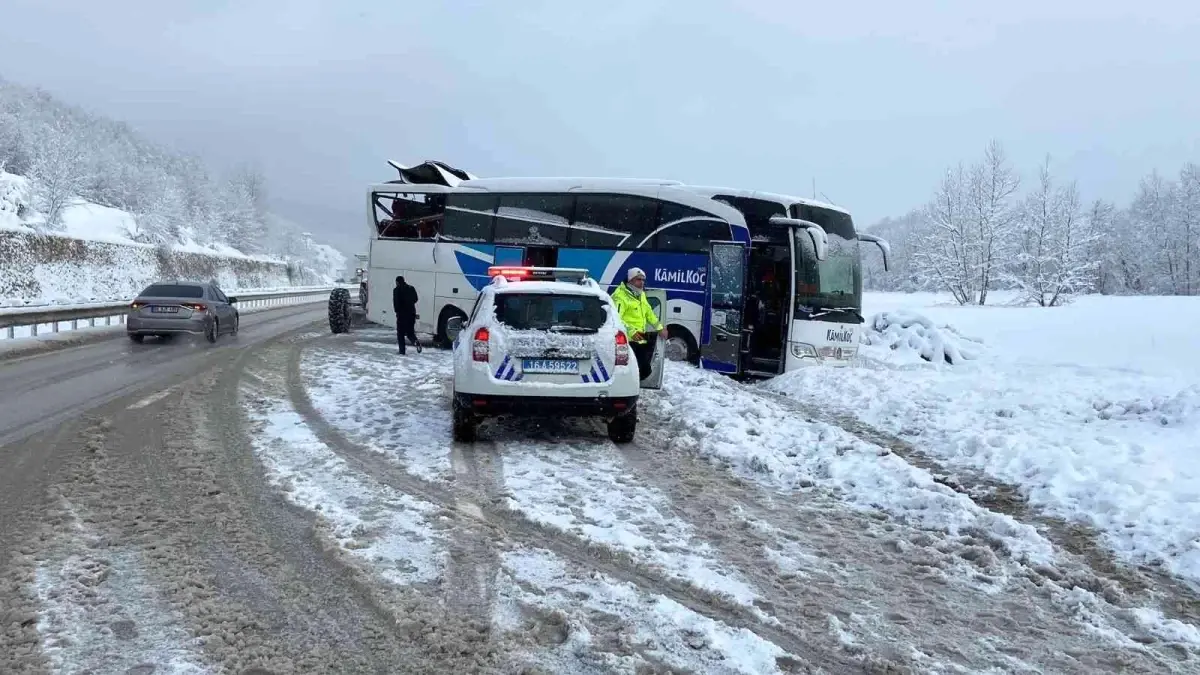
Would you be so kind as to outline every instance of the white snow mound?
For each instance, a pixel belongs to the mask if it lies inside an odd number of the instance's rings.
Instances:
[[[1118,401],[1109,401],[1104,398],[1098,398],[1093,401],[1092,405],[1101,419],[1110,420],[1129,420],[1148,421],[1164,427],[1181,427],[1191,425],[1200,426],[1200,384],[1183,389],[1174,395],[1145,397]]]
[[[864,346],[879,348],[862,350],[863,355],[886,361],[902,360],[914,362],[917,358],[928,362],[955,365],[978,358],[978,341],[960,336],[949,324],[938,328],[928,317],[915,313],[901,310],[877,313],[872,318],[862,335],[861,342]]]

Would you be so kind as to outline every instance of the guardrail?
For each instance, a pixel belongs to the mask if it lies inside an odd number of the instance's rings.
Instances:
[[[29,337],[35,337],[43,332],[60,333],[67,324],[67,330],[75,330],[81,327],[124,325],[131,300],[55,307],[47,306],[0,308],[0,327],[6,339],[17,339],[17,328],[28,328]],[[311,287],[273,291],[244,291],[227,293],[237,300],[236,306],[241,310],[259,310],[283,306],[325,301],[334,286],[324,287]],[[357,287],[350,289],[352,296],[357,295]]]

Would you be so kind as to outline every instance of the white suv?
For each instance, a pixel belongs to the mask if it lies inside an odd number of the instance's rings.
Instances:
[[[453,429],[455,441],[472,442],[482,418],[504,415],[597,416],[606,419],[609,437],[616,443],[629,443],[635,435],[640,384],[638,368],[625,329],[609,296],[581,269],[518,267],[490,267],[493,282],[482,290],[464,327],[462,318],[450,319],[446,333],[454,340]]]

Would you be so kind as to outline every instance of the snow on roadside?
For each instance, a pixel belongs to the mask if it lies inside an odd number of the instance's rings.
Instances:
[[[405,357],[381,349],[353,350],[313,347],[304,352],[301,369],[313,407],[337,430],[368,449],[398,461],[410,473],[426,480],[449,483],[454,475],[450,458],[451,420],[444,384],[451,376],[451,362],[446,354],[432,349],[418,355],[411,348]],[[375,347],[379,342],[355,341],[355,346]]]
[[[934,481],[932,475],[878,446],[869,444],[834,426],[806,420],[784,402],[756,393],[718,374],[671,362],[661,392],[646,397],[661,419],[671,419],[679,428],[672,441],[691,451],[722,461],[744,476],[771,487],[792,490],[823,487],[836,489],[847,503],[858,509],[884,511],[917,527],[960,535],[976,529],[1002,540],[1016,558],[1046,564],[1054,558],[1053,546],[1032,527],[979,507],[966,496]]]
[[[502,457],[507,505],[531,520],[630,555],[635,561],[664,570],[666,574],[749,607],[764,620],[773,620],[753,605],[762,596],[735,571],[722,564],[712,546],[699,538],[692,525],[669,514],[668,497],[631,476],[613,445],[601,435],[591,442],[553,441],[530,438],[529,430],[523,426],[511,436],[498,429],[491,432],[497,439],[497,452]]]
[[[937,327],[928,317],[910,311],[899,310],[879,313],[872,317],[863,333],[859,354],[859,359],[892,362],[896,361],[914,363],[924,362],[958,364],[978,358],[979,344],[975,341],[957,334],[950,326]]]
[[[155,590],[153,582],[144,576],[139,555],[131,550],[108,547],[103,539],[82,524],[70,504],[64,501],[63,510],[68,516],[67,525],[59,531],[60,540],[56,552],[35,569],[34,589],[42,607],[37,624],[43,643],[42,648],[56,672],[163,672],[185,675],[213,672],[204,663],[202,643],[190,635],[183,620]]]
[[[557,672],[573,672],[580,664],[604,671],[634,672],[649,665],[639,653],[679,670],[709,673],[780,673],[777,659],[789,656],[777,646],[744,629],[735,629],[700,615],[663,596],[646,594],[627,582],[617,582],[597,573],[585,579],[570,575],[564,562],[546,550],[533,550],[507,553],[502,556],[502,573],[497,595],[499,604],[539,607],[543,612],[563,614],[566,623],[563,644],[546,655],[539,655],[540,664]],[[499,606],[493,614],[501,618],[518,613]],[[618,617],[622,623],[614,625],[609,617]]]
[[[441,579],[446,564],[446,543],[429,521],[438,516],[439,508],[355,473],[319,439],[287,401],[262,396],[248,386],[241,391],[248,417],[262,428],[254,436],[254,448],[266,467],[269,482],[283,491],[289,501],[317,515],[328,535],[344,552],[370,565],[386,580],[401,586]]]
[[[806,369],[777,378],[763,387],[811,405],[854,416],[866,423],[907,439],[951,469],[979,471],[1014,486],[1048,514],[1090,525],[1103,533],[1105,543],[1126,561],[1163,566],[1167,571],[1200,584],[1200,443],[1200,386],[1194,368],[1196,341],[1176,343],[1163,339],[1141,367],[1127,347],[1146,341],[1147,326],[1112,322],[1128,298],[1087,298],[1065,308],[926,308],[921,311],[964,321],[967,331],[989,345],[979,360],[956,366],[877,362],[874,368]],[[1193,321],[1200,332],[1200,305],[1191,298],[1178,298],[1172,311],[1166,298],[1147,298],[1147,308],[1158,303],[1166,315]],[[1104,349],[1092,351],[1096,326],[1105,326]],[[1159,367],[1160,360],[1173,357],[1179,368],[1173,372]],[[1121,364],[1112,361],[1113,345],[1125,345]],[[1164,325],[1164,331],[1180,332],[1180,326]],[[1077,344],[1075,361],[1064,360]]]

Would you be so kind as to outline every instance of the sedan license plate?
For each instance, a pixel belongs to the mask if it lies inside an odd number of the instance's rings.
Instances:
[[[151,309],[152,313],[179,313],[179,307],[175,306],[152,306]]]
[[[524,359],[522,362],[522,372],[531,373],[568,374],[577,374],[579,370],[579,366],[578,361],[574,360],[560,359]]]

